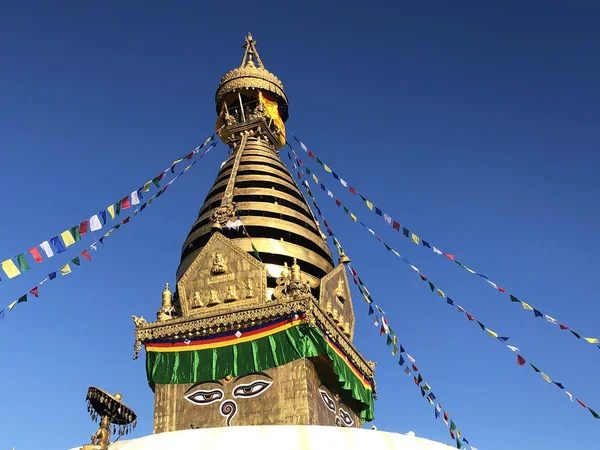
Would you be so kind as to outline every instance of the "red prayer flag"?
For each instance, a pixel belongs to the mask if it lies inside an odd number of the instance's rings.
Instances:
[[[298,161],[300,165],[304,167],[305,165],[303,161],[299,159]]]
[[[450,254],[445,254],[444,252],[444,256],[445,256],[450,259],[454,261],[455,257],[454,255]]]
[[[414,377],[414,382],[416,385],[420,385],[419,384],[417,377]]]
[[[526,362],[526,361],[521,355],[517,355],[517,364],[520,366],[524,366]]]
[[[423,275],[420,273],[419,274],[420,278],[424,281],[427,281],[427,278]]]
[[[577,402],[585,408],[588,408],[587,405],[580,400],[576,398]]]
[[[35,287],[29,291],[29,292],[37,298],[38,296],[39,298],[39,293],[37,285],[36,287]]]
[[[449,420],[449,417],[446,411],[444,411],[444,420],[447,421]]]
[[[192,158],[194,154],[193,150],[192,152],[191,152],[187,155],[187,159],[192,159]]]
[[[414,364],[412,364],[412,367],[414,371],[418,371],[418,369],[416,365]]]
[[[131,207],[130,201],[129,200],[129,196],[127,196],[121,200],[121,208],[123,209],[127,209]],[[160,179],[159,180],[160,182]]]
[[[453,440],[454,439],[455,439],[454,433],[453,433],[452,429],[449,429],[450,434]]]
[[[564,330],[568,329],[568,326],[564,325],[559,323],[559,325],[560,329]]]
[[[159,182],[163,177],[164,177],[165,173],[166,172],[163,172],[156,177]]]
[[[380,336],[381,336],[385,334],[385,329],[383,325],[380,330]]]
[[[505,293],[508,292],[504,289],[498,286],[497,289],[501,292]]]
[[[91,261],[91,257],[88,251],[89,250],[83,250],[85,251],[81,252],[81,256],[82,256],[88,260],[89,261]]]
[[[298,179],[301,179],[302,177],[302,173],[299,171],[297,174]]]
[[[130,216],[127,217],[120,223],[125,224],[129,223],[130,220]]]
[[[309,149],[308,154],[309,156],[314,159],[315,158],[315,154],[311,151]]]
[[[88,231],[89,220],[86,219],[85,221],[81,222],[81,224],[79,226],[79,232],[80,236],[81,236],[85,235]]]
[[[36,247],[29,249],[29,252],[33,257],[36,263],[37,261],[38,263],[43,261],[42,257],[37,247]]]
[[[335,201],[336,204],[339,208],[341,205],[341,204],[340,200],[336,198]]]
[[[349,186],[349,190],[352,194],[356,195],[356,190],[351,186]]]
[[[467,317],[470,321],[473,321],[474,319],[474,317],[467,312],[465,310],[465,313]]]
[[[400,230],[400,224],[396,221],[394,219],[393,224],[393,228],[398,231]]]

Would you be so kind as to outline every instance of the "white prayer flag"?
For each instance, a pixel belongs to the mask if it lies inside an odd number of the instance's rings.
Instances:
[[[506,346],[514,352],[520,351],[517,347],[509,345]]]
[[[95,251],[97,251],[97,244],[95,241],[94,243],[90,245],[90,249],[91,248]]]
[[[44,241],[44,242],[40,244],[40,246],[45,253],[48,258],[54,256],[53,250],[52,249],[48,241]]]
[[[132,205],[136,205],[140,203],[139,196],[138,198],[138,193],[137,191],[133,191],[131,194],[131,203]]]
[[[384,218],[386,223],[391,224],[392,222],[392,221],[391,217],[384,213]]]
[[[557,320],[547,315],[545,315],[547,321],[556,325],[557,324],[558,324]]]
[[[443,254],[440,250],[435,247],[432,247],[432,250],[436,253],[441,255]]]
[[[339,180],[341,184],[345,187],[348,187],[347,182],[344,180],[340,178],[340,180]]]
[[[573,397],[571,393],[565,390],[566,395],[567,395],[572,402],[573,402]]]
[[[102,227],[102,225],[99,219],[98,215],[95,215],[91,217],[89,221],[91,231],[96,231],[101,229]]]
[[[416,361],[410,354],[406,353],[407,358],[412,362],[415,363]]]

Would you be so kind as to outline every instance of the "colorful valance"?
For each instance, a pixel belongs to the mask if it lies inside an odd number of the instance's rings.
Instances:
[[[227,376],[241,376],[280,366],[298,359],[325,355],[331,360],[342,389],[349,391],[353,398],[362,404],[361,417],[364,421],[372,421],[374,408],[371,382],[365,378],[338,348],[313,324],[303,322],[306,316],[296,314],[291,317],[286,317],[256,326],[219,334],[189,339],[184,338],[147,341],[145,345],[146,351],[146,366],[149,385],[153,388],[155,384],[176,384],[193,383],[221,379]]]

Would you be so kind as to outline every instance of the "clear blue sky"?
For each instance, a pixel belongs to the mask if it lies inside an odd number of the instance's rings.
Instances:
[[[2,212],[0,216],[0,260],[12,257],[74,225],[131,192],[205,139],[215,128],[214,92],[223,73],[239,64],[244,33],[253,32],[265,65],[281,78],[290,99],[289,128],[302,137],[324,161],[404,225],[550,315],[588,336],[600,335],[598,292],[599,145],[600,9],[592,2],[489,2],[430,2],[427,6],[404,2],[335,2],[271,3],[257,8],[246,3],[177,2],[99,3],[4,2],[0,19],[0,149],[2,173]],[[140,415],[135,437],[152,433],[153,396],[146,384],[143,357],[132,362],[133,314],[154,317],[165,281],[173,283],[182,244],[227,152],[220,145],[151,207],[111,237],[92,262],[42,287],[39,299],[16,307],[0,324],[0,449],[68,448],[85,443],[95,429],[87,414],[83,398],[90,384],[116,392]],[[597,448],[600,422],[529,368],[517,367],[513,354],[428,291],[426,284],[318,192],[322,209],[407,350],[413,355],[432,389],[469,441],[479,449]],[[600,350],[548,325],[447,260],[416,246],[391,229],[315,166],[317,173],[352,209],[446,292],[490,328],[506,336],[545,372],[600,412]],[[447,432],[378,334],[356,291],[357,347],[377,365],[376,425],[382,430],[408,432],[449,443]],[[37,265],[20,277],[0,282],[1,304],[9,304],[77,251]],[[77,250],[92,243],[88,234]]]

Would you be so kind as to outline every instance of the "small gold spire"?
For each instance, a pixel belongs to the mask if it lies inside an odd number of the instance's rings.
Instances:
[[[165,283],[165,289],[162,294],[162,307],[171,307],[172,305],[172,294],[170,290],[169,289],[169,282]]]
[[[347,264],[351,262],[350,258],[347,256],[343,250],[342,248],[340,251],[339,264]]]

